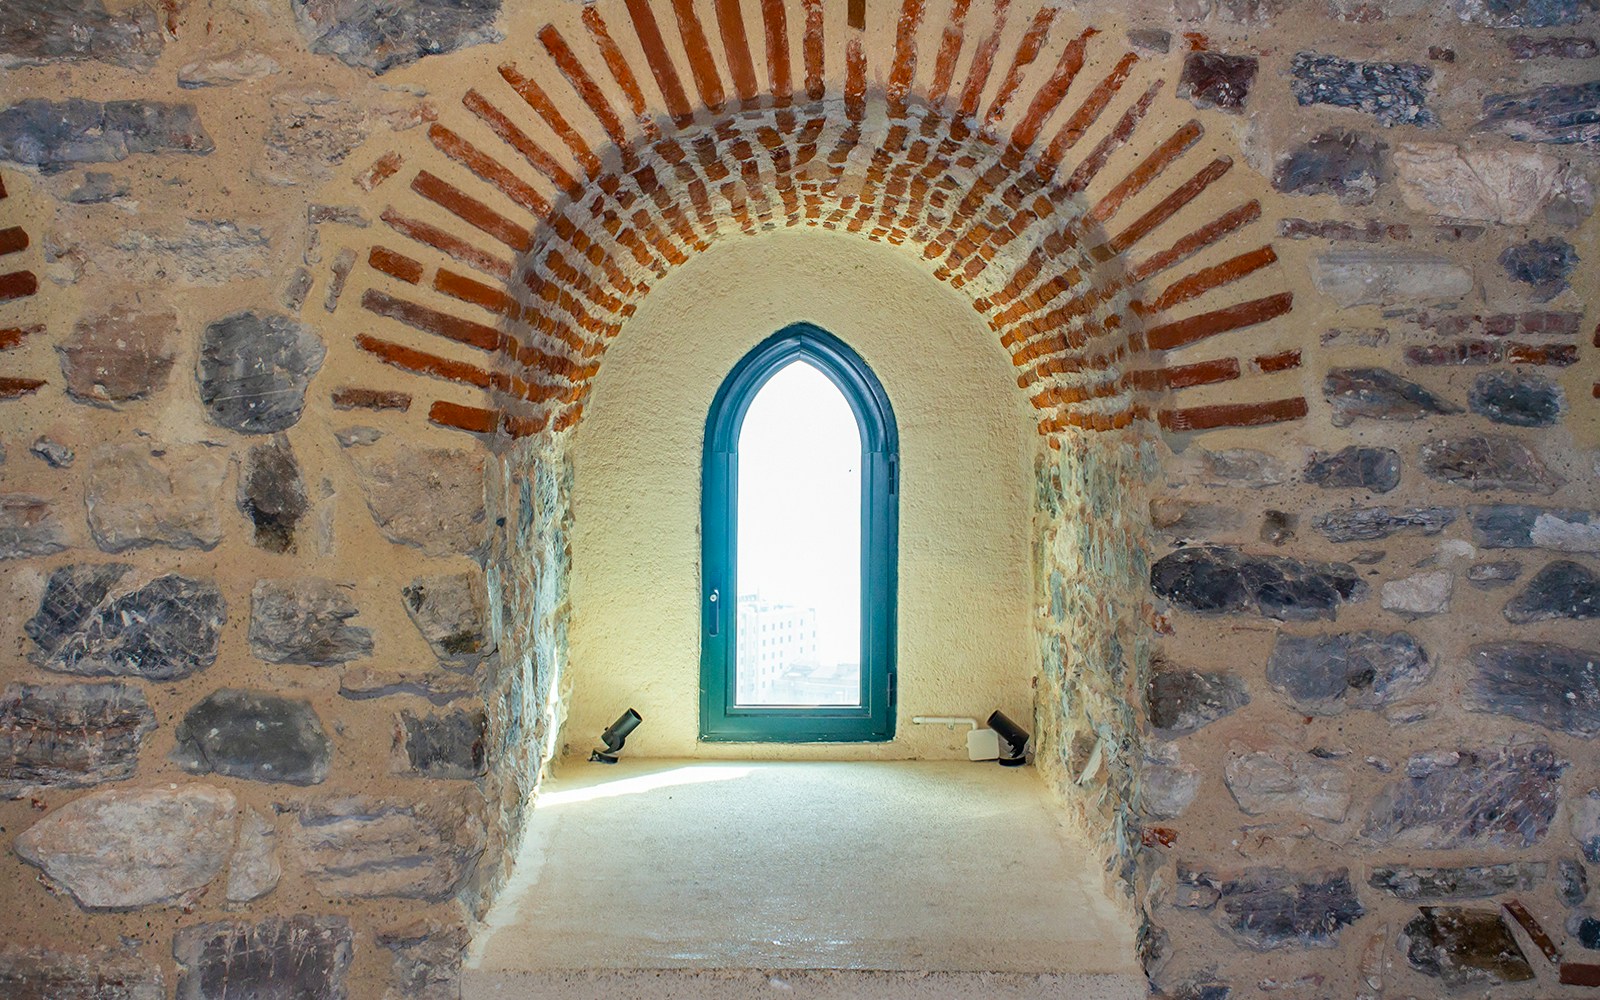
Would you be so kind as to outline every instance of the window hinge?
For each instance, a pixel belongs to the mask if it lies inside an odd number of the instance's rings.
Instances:
[[[897,689],[897,671],[890,671],[887,677],[887,702],[892,705],[896,703]]]
[[[889,458],[889,479],[888,492],[892,495],[898,495],[899,469],[898,455],[891,455]]]

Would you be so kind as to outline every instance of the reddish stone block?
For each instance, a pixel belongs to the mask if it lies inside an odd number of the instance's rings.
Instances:
[[[413,399],[410,393],[350,387],[334,390],[331,396],[331,401],[336,408],[342,410],[359,409],[408,411]]]
[[[400,153],[396,151],[389,151],[380,157],[364,171],[354,178],[352,182],[369,193],[399,171],[404,161]]]
[[[1178,96],[1189,100],[1198,107],[1237,112],[1243,107],[1257,73],[1258,61],[1255,57],[1232,55],[1207,51],[1194,51],[1187,56],[1178,86]]]

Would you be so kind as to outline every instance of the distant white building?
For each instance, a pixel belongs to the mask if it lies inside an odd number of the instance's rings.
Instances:
[[[798,669],[810,673],[817,668],[817,630],[815,609],[769,601],[758,595],[742,595],[738,601],[736,666],[737,674],[737,701],[742,704],[765,704],[784,703],[791,700],[780,691],[785,677]]]

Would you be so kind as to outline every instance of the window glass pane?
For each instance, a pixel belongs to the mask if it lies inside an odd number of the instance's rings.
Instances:
[[[735,648],[736,703],[753,706],[858,705],[861,686],[861,439],[855,416],[844,396],[822,372],[805,361],[794,361],[773,375],[752,400],[739,433],[737,499],[737,576],[739,587]]]

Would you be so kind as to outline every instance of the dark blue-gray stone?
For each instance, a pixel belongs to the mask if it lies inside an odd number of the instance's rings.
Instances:
[[[1337,426],[1344,426],[1359,418],[1387,421],[1413,421],[1432,414],[1460,413],[1460,408],[1441,399],[1418,384],[1381,368],[1341,368],[1330,370],[1324,379],[1323,393],[1333,407],[1332,422]]]
[[[290,580],[261,580],[253,587],[249,636],[252,653],[268,662],[328,666],[370,656],[374,650],[371,629],[346,623],[361,612],[350,595],[351,588],[321,578],[298,577]]]
[[[1350,446],[1333,453],[1317,453],[1307,466],[1304,477],[1307,482],[1328,489],[1336,488],[1363,489],[1378,493],[1390,492],[1399,484],[1401,469],[1400,453],[1390,448]]]
[[[1425,106],[1433,70],[1426,65],[1407,63],[1359,62],[1302,50],[1291,61],[1291,90],[1300,105],[1327,104],[1371,113],[1386,127],[1400,124],[1433,127],[1440,123],[1437,115]]]
[[[172,951],[180,966],[176,1000],[244,1000],[248,998],[295,1000],[343,1000],[348,995],[346,980],[353,952],[353,935],[347,918],[299,914],[288,917],[271,916],[256,924],[228,921],[195,925],[176,932]]]
[[[1246,555],[1228,547],[1202,546],[1179,549],[1157,561],[1151,568],[1151,589],[1158,595],[1190,611],[1209,614],[1252,612],[1281,620],[1333,619],[1340,604],[1363,597],[1367,587],[1349,564],[1305,562],[1287,557]]]
[[[1578,23],[1590,6],[1585,0],[1456,0],[1458,16],[1464,21],[1500,28],[1514,27],[1527,28],[1544,28]]]
[[[1228,878],[1211,877],[1218,887],[1221,901],[1213,912],[1220,925],[1239,941],[1256,951],[1269,951],[1287,947],[1335,948],[1340,929],[1364,915],[1346,868],[1298,873],[1276,868],[1253,869]]]
[[[172,756],[187,772],[211,773],[257,781],[308,785],[322,782],[327,775],[333,745],[308,702],[252,691],[220,688],[189,710],[175,730],[177,744]]]
[[[24,632],[38,646],[32,658],[39,663],[47,661],[77,629],[84,625],[109,594],[112,588],[132,567],[124,563],[71,564],[55,569],[49,576],[38,612],[24,625]]]
[[[0,160],[35,166],[45,173],[58,172],[79,163],[120,161],[139,153],[210,153],[214,147],[192,104],[151,101],[117,101],[104,103],[80,99],[57,101],[30,98],[0,112]]]
[[[284,553],[294,548],[295,532],[299,522],[310,509],[309,496],[301,476],[298,464],[286,436],[278,433],[267,443],[252,446],[244,457],[239,477],[238,506],[254,526],[254,543],[269,552]]]
[[[1579,552],[1600,552],[1600,512],[1574,509],[1547,508],[1517,504],[1475,506],[1467,509],[1472,522],[1474,543],[1484,548],[1519,548],[1540,547]]]
[[[202,337],[198,372],[201,400],[212,419],[220,425],[244,433],[271,433],[288,429],[299,420],[310,381],[322,365],[326,351],[321,339],[308,327],[287,316],[245,311],[208,324]]]
[[[1477,910],[1458,907],[1425,907],[1402,928],[1399,944],[1411,967],[1424,974],[1441,980],[1452,990],[1503,983],[1533,981],[1535,975],[1498,909]]]
[[[457,779],[477,778],[486,772],[487,717],[481,709],[472,711],[458,710],[433,715],[417,716],[405,710],[400,713],[400,729],[403,734],[404,752],[412,773],[430,778]]]
[[[1336,131],[1317,135],[1291,152],[1278,162],[1272,180],[1275,189],[1286,194],[1309,195],[1331,194],[1337,196],[1342,203],[1355,205],[1370,204],[1387,173],[1385,162],[1386,145],[1366,134]]]
[[[1151,725],[1160,736],[1171,738],[1193,732],[1233,712],[1250,702],[1246,686],[1240,678],[1228,673],[1206,673],[1189,670],[1165,668],[1152,671],[1147,686],[1147,712]]]
[[[1565,480],[1546,466],[1536,453],[1516,438],[1498,433],[1437,439],[1422,445],[1419,452],[1421,468],[1429,477],[1474,491],[1496,490],[1547,495],[1564,486]]]
[[[143,739],[157,724],[141,688],[120,682],[51,685],[10,684],[0,698],[0,793],[11,794],[30,786],[82,787],[109,781],[124,780],[134,775]]]
[[[1566,906],[1578,906],[1586,900],[1589,890],[1586,871],[1582,862],[1575,859],[1561,859],[1557,864],[1557,885],[1558,897]]]
[[[154,680],[177,680],[211,665],[216,659],[226,609],[219,589],[212,583],[175,575],[162,576],[143,586],[113,598],[113,589],[130,568],[124,564],[76,565],[52,572],[39,610],[23,629],[36,644],[33,660],[44,669],[83,675],[136,676]]]
[[[1588,916],[1583,916],[1577,921],[1574,934],[1581,946],[1589,950],[1600,950],[1600,919]]]
[[[1490,95],[1484,98],[1484,118],[1475,126],[1478,131],[1494,131],[1519,141],[1592,145],[1600,141],[1600,79],[1579,84],[1543,86],[1519,93]]]
[[[504,36],[493,27],[501,6],[501,0],[388,0],[384,3],[351,3],[346,0],[292,0],[296,23],[312,52],[336,57],[349,66],[364,68],[380,74],[431,55],[447,53],[464,47],[499,41]]]
[[[1476,673],[1470,678],[1463,702],[1470,710],[1502,715],[1587,739],[1600,733],[1600,653],[1549,643],[1505,641],[1472,646],[1472,661]]]
[[[1543,427],[1556,425],[1567,406],[1561,384],[1543,375],[1513,371],[1492,371],[1481,374],[1475,379],[1469,394],[1469,406],[1472,411],[1497,423],[1525,427]]]
[[[1543,862],[1509,862],[1495,865],[1473,865],[1449,868],[1404,866],[1374,868],[1369,875],[1368,884],[1402,899],[1422,900],[1483,898],[1513,891],[1526,892],[1536,890],[1545,880],[1548,865]]]
[[[1533,240],[1507,248],[1498,259],[1509,279],[1532,286],[1534,302],[1547,301],[1570,287],[1568,278],[1580,262],[1574,246],[1563,239],[1555,237],[1549,239]]]
[[[1336,715],[1348,709],[1378,709],[1420,687],[1431,674],[1431,664],[1425,649],[1408,633],[1355,632],[1304,636],[1278,634],[1267,665],[1267,680],[1276,689],[1286,694],[1299,712],[1311,715]]]
[[[1586,620],[1600,616],[1600,575],[1581,564],[1568,560],[1549,563],[1529,581],[1525,589],[1508,603],[1503,612],[1507,620],[1519,624],[1552,619],[1569,619]]]
[[[1456,509],[1439,507],[1352,507],[1330,511],[1315,518],[1313,524],[1328,540],[1336,542],[1365,541],[1385,538],[1403,531],[1417,531],[1424,535],[1437,534],[1456,520],[1460,513]]]
[[[102,0],[8,0],[4,17],[0,17],[0,63],[36,63],[95,60],[147,71],[153,66],[162,49],[164,40],[158,17],[150,5],[128,6],[118,3],[118,13],[109,13]]]
[[[1362,828],[1362,836],[1374,843],[1401,848],[1445,850],[1469,847],[1527,849],[1546,837],[1561,799],[1560,777],[1566,766],[1548,745],[1538,743],[1507,747],[1438,751],[1416,755],[1407,763],[1406,774],[1385,787],[1373,802]]]

